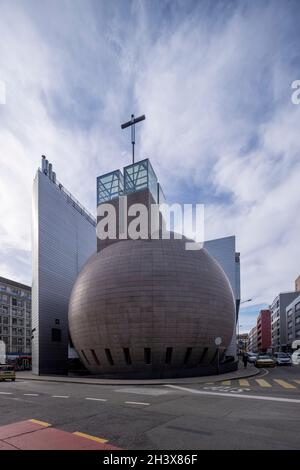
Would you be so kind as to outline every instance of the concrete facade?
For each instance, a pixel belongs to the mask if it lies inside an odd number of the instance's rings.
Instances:
[[[274,300],[270,308],[271,312],[271,318],[272,340],[272,348],[273,352],[286,351],[287,347],[287,323],[286,308],[295,298],[299,296],[299,292],[291,291],[293,292],[280,293]]]
[[[294,340],[300,340],[300,292],[297,293],[299,294],[286,308],[287,331],[287,349],[292,351],[291,347]]]
[[[42,170],[38,170],[34,181],[33,192],[32,237],[32,268],[33,272],[32,287],[32,326],[33,330],[32,349],[33,373],[38,374],[63,374],[67,372],[68,349],[69,338],[68,327],[68,304],[71,291],[77,275],[86,261],[96,250],[95,220],[65,188],[57,182],[49,163],[43,159],[42,164]]]
[[[248,351],[251,352],[257,352],[257,328],[256,326],[252,328],[249,333],[248,347]]]
[[[31,356],[31,287],[6,278],[0,277],[0,341],[4,341],[6,348],[7,358],[14,359],[20,356]]]

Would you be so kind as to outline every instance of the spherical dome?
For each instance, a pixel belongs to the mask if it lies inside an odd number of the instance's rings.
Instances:
[[[185,250],[185,240],[161,240],[127,240],[115,242],[90,258],[80,273],[73,287],[69,305],[69,327],[72,341],[84,364],[93,373],[116,377],[166,377],[204,374],[216,372],[217,348],[215,341],[216,337],[221,337],[222,341],[219,350],[220,359],[231,341],[235,323],[235,303],[231,287],[225,273],[217,262],[205,249],[190,251]]]

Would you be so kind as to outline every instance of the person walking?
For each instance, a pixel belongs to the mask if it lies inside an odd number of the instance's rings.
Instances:
[[[242,360],[244,365],[244,368],[247,368],[248,360],[248,355],[245,353],[244,352]]]

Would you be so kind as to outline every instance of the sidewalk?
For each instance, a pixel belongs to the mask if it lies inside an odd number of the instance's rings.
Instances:
[[[32,380],[52,382],[73,383],[93,385],[114,385],[118,386],[123,385],[156,385],[179,384],[198,384],[210,382],[218,382],[228,380],[233,380],[252,377],[260,373],[252,364],[248,364],[248,366],[245,370],[242,366],[236,371],[224,374],[198,377],[182,378],[155,379],[139,380],[106,379],[94,378],[90,376],[86,377],[48,376],[38,376],[33,374],[29,371],[22,371],[15,373],[18,380]]]

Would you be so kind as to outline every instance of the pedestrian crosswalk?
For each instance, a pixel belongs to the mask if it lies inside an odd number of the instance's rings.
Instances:
[[[290,380],[290,381],[279,379],[258,379],[251,378],[249,379],[245,379],[225,380],[221,382],[221,386],[236,386],[245,387],[258,386],[262,388],[271,388],[275,386],[279,386],[280,388],[292,390],[290,389],[300,389],[300,379]]]

